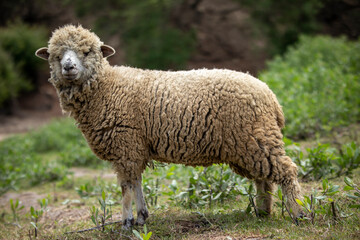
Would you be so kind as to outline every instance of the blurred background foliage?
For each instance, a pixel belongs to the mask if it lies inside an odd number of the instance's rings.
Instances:
[[[277,96],[284,109],[286,121],[285,136],[298,140],[329,132],[336,127],[359,123],[360,119],[360,2],[356,0],[260,0],[256,1],[244,0],[86,0],[13,0],[0,2],[0,113],[0,123],[14,106],[15,101],[21,107],[27,106],[31,108],[20,114],[19,118],[33,114],[36,109],[42,113],[59,105],[55,90],[47,81],[49,74],[47,63],[35,57],[34,53],[37,48],[45,46],[53,30],[65,24],[80,24],[96,32],[103,41],[116,49],[117,54],[108,60],[113,64],[152,69],[175,70],[207,67],[228,68],[251,73],[267,83]],[[0,195],[11,189],[31,186],[50,181],[66,180],[71,167],[80,166],[99,168],[108,167],[108,163],[97,160],[71,118],[51,122],[39,130],[17,135],[0,142]],[[319,179],[325,176],[341,176],[360,166],[359,143],[356,139],[352,144],[342,145],[335,149],[322,145],[303,151],[289,139],[285,139],[288,153],[299,166],[301,176],[305,179]],[[235,176],[225,165],[208,171],[201,167],[180,176],[189,180],[188,191],[183,191],[173,180],[167,196],[184,205],[199,205],[210,204],[215,199],[222,201],[233,192],[241,179]],[[159,181],[155,178],[145,178],[145,191],[148,196],[153,196],[155,206]],[[51,105],[50,109],[38,107],[45,104]],[[170,172],[180,168],[167,167]]]
[[[285,132],[288,137],[300,139],[313,136],[317,133],[326,132],[337,126],[359,122],[360,118],[360,40],[351,42],[343,38],[334,38],[327,36],[318,36],[314,37],[306,36],[302,36],[298,43],[288,48],[287,52],[281,56],[276,56],[272,61],[268,62],[267,69],[260,74],[259,78],[267,83],[275,93],[283,108],[286,118],[286,127]]]
[[[68,0],[64,1],[54,0],[15,0],[0,2],[2,13],[0,17],[0,113],[4,109],[11,108],[14,100],[22,102],[21,97],[28,91],[37,95],[41,86],[47,86],[48,71],[47,64],[34,57],[34,51],[45,44],[54,29],[67,23],[80,24],[95,31],[105,43],[115,46],[118,55],[109,60],[114,64],[123,64],[141,68],[171,70],[187,69],[203,67],[224,67],[236,70],[247,71],[265,81],[276,94],[284,108],[287,121],[286,135],[295,138],[302,138],[313,135],[316,131],[327,131],[335,126],[344,125],[359,121],[359,66],[360,2],[353,0],[261,0],[257,1],[243,0],[137,0],[112,0],[94,1]],[[51,104],[57,105],[57,98],[54,94]],[[215,28],[220,25],[225,29]]]
[[[0,28],[0,108],[5,101],[14,98],[23,91],[31,90],[36,83],[37,76],[37,72],[41,66],[41,63],[36,59],[34,59],[34,51],[46,44],[47,38],[46,30],[41,27],[31,27],[20,22],[9,24],[6,28]]]

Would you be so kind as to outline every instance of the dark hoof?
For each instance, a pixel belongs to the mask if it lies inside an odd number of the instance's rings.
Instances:
[[[127,218],[129,219],[125,219],[123,222],[123,224],[122,229],[125,230],[130,230],[134,224],[134,218]]]
[[[297,214],[296,219],[299,219],[297,220],[302,219],[307,216],[306,215],[304,212],[301,212]]]
[[[135,224],[138,225],[143,226],[145,224],[145,220],[149,217],[149,214],[147,210],[145,209],[142,210],[137,213],[137,220]]]

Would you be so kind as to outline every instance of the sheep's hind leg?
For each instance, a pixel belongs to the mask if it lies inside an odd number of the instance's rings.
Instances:
[[[256,204],[259,211],[260,216],[266,216],[270,214],[272,209],[272,195],[269,193],[273,193],[275,185],[274,183],[264,180],[255,180],[257,192]]]
[[[123,229],[128,230],[134,225],[134,219],[132,211],[132,197],[133,185],[128,181],[122,181],[124,182],[120,182],[120,185],[122,190],[123,202],[122,200],[123,208],[122,216],[123,222]]]
[[[145,224],[145,220],[148,218],[149,214],[148,210],[146,206],[145,200],[143,194],[141,180],[141,178],[137,180],[136,179],[134,191],[136,204],[137,214],[137,218],[136,225],[143,225]]]

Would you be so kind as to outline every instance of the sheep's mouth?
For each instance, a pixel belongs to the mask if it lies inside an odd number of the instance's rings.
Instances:
[[[69,74],[63,74],[63,77],[67,80],[75,80],[77,78],[77,74],[73,74],[67,73]]]

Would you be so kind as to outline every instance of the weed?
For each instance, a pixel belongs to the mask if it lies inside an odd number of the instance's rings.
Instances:
[[[137,238],[141,240],[149,240],[151,238],[152,234],[152,232],[147,232],[147,230],[146,223],[143,228],[144,232],[145,233],[139,233],[137,230],[133,229],[132,231]]]
[[[285,138],[286,148],[286,152],[299,167],[299,176],[308,180],[319,180],[325,177],[338,177],[342,175],[350,175],[354,170],[360,166],[360,147],[354,142],[343,145],[338,149],[333,148],[328,144],[320,144],[316,147],[306,149],[306,154],[302,153],[299,145]]]
[[[340,157],[336,158],[335,165],[336,163],[339,169],[336,173],[337,178],[338,177],[342,175],[350,175],[354,169],[358,168],[360,165],[360,148],[358,147],[357,146],[355,142],[351,142],[350,144],[343,145],[341,149],[340,147],[339,154],[340,152]]]
[[[102,191],[101,196],[102,197],[98,198],[98,201],[100,205],[100,210],[94,206],[93,205],[90,209],[92,223],[93,222],[97,228],[98,228],[100,223],[102,227],[102,231],[105,231],[105,222],[112,217],[111,208],[111,207],[114,203],[115,202],[108,198],[111,196],[106,197],[106,195],[105,191]],[[110,209],[107,207],[110,206]],[[101,213],[101,214],[98,213],[102,212]]]
[[[13,217],[13,221],[16,223],[17,223],[19,218],[18,213],[18,211],[24,208],[24,206],[19,206],[20,202],[21,203],[18,198],[17,200],[16,198],[15,204],[13,199],[10,199],[10,205]]]
[[[346,196],[351,199],[352,199],[352,204],[349,205],[350,208],[360,209],[360,190],[359,188],[350,178],[346,177],[343,179],[347,186],[344,187],[344,191],[350,192],[348,191],[353,191],[353,194],[350,194],[346,193]]]
[[[32,222],[31,220],[30,224],[34,227],[34,232],[35,238],[37,237],[39,228],[40,227],[38,223],[38,221],[43,214],[47,209],[48,201],[48,199],[41,199],[43,200],[39,200],[39,203],[41,208],[39,210],[35,210],[33,206],[30,207],[30,214]]]

